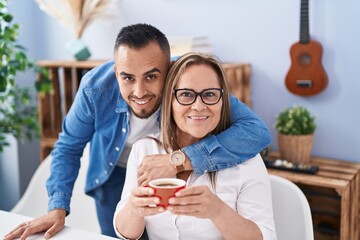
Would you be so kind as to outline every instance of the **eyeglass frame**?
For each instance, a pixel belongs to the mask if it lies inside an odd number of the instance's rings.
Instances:
[[[175,97],[175,98],[180,105],[187,106],[191,105],[196,102],[198,96],[200,96],[201,101],[205,104],[208,105],[214,105],[218,103],[221,99],[223,97],[224,89],[222,88],[211,88],[205,89],[200,92],[196,92],[195,90],[186,88],[183,88],[179,89],[173,89],[173,93]],[[190,103],[185,104],[180,102],[177,97],[177,94],[175,93],[182,90],[187,90],[192,92],[196,95],[195,96],[194,100]],[[210,90],[219,90],[220,92],[220,96],[218,100],[214,103],[209,104],[204,101],[202,95],[205,92]]]

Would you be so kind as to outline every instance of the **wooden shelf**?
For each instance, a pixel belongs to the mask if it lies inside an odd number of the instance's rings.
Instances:
[[[312,212],[314,228],[314,235],[316,240],[330,240],[334,239],[347,240],[360,240],[360,234],[359,230],[360,222],[360,164],[351,162],[313,156],[309,164],[319,166],[319,171],[313,175],[305,174],[273,169],[268,169],[269,174],[277,175],[286,178],[299,186],[305,194],[309,202]],[[278,159],[281,156],[276,152],[270,153],[270,160]]]
[[[79,68],[90,69],[102,64],[110,60],[89,60],[85,61],[67,60],[41,60],[43,61],[38,61],[37,64],[43,67],[50,68],[55,68],[53,67],[60,68]]]

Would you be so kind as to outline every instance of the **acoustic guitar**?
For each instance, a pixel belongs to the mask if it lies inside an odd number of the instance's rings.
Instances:
[[[309,0],[301,0],[300,25],[300,41],[292,45],[290,51],[291,61],[291,65],[286,77],[285,83],[288,90],[296,95],[309,96],[317,94],[324,90],[328,83],[328,78],[324,68],[321,62],[322,52],[322,48],[321,44],[313,40],[310,40],[309,31]]]

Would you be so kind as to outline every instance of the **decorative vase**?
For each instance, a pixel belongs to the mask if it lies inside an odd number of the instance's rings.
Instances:
[[[312,150],[314,134],[304,135],[286,135],[278,133],[278,139],[280,155],[281,159],[289,161],[295,163],[306,163],[310,161],[311,154]]]
[[[70,54],[71,54],[79,61],[84,61],[88,59],[91,55],[91,54],[85,43],[85,42],[80,39],[76,39],[71,41],[66,44],[66,48]]]

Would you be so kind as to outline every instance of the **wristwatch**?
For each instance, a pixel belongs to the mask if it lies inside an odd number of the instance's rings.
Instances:
[[[185,154],[180,150],[176,150],[171,153],[170,158],[169,160],[171,165],[172,165],[176,168],[178,173],[180,172],[184,172],[185,170],[184,164],[185,162]]]

